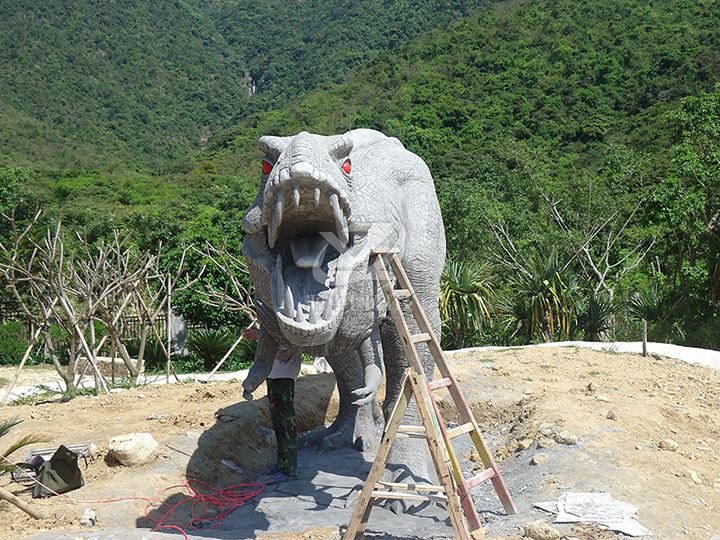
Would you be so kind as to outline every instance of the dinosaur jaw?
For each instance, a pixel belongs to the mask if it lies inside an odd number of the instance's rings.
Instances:
[[[368,227],[353,227],[348,232],[348,243],[345,247],[334,234],[324,231],[298,230],[296,235],[280,235],[273,251],[275,263],[270,273],[270,288],[272,303],[281,331],[290,342],[298,346],[312,346],[325,344],[334,337],[345,310],[348,288],[355,267],[368,259],[367,236]]]

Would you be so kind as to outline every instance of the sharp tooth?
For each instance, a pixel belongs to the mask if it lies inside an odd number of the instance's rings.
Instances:
[[[347,246],[349,241],[349,234],[347,222],[343,214],[342,220],[338,223],[336,223],[337,233],[338,236],[343,245],[343,246]]]
[[[314,190],[314,202],[316,206],[318,206],[320,202],[320,189],[319,187],[315,187]]]
[[[282,188],[277,191],[277,197],[275,205],[275,211],[276,217],[278,224],[282,222],[283,208],[285,196],[285,192]]]
[[[321,314],[320,311],[320,303],[316,302],[312,302],[310,306],[309,323],[316,324]]]
[[[334,300],[334,296],[330,295],[325,302],[324,309],[322,314],[322,318],[325,320],[330,320],[330,318],[332,314],[332,303]]]
[[[276,297],[279,305],[281,306],[284,299],[282,295],[285,289],[285,286],[282,274],[282,261],[280,255],[277,256],[275,271],[276,273]]]
[[[293,198],[294,204],[296,208],[299,206],[300,200],[300,193],[299,188],[297,184],[296,183],[293,187]]]
[[[297,308],[296,312],[295,321],[299,323],[304,323],[305,321],[305,317],[302,306],[299,302]]]
[[[346,223],[345,217],[340,207],[338,197],[336,193],[331,193],[328,197],[335,221],[337,235],[343,246],[346,246],[349,239],[347,221]]]
[[[283,312],[287,317],[291,318],[295,318],[294,301],[292,292],[289,286],[287,286],[285,292],[285,302]]]
[[[270,216],[270,220],[268,228],[268,244],[271,249],[274,248],[275,243],[277,239],[278,229],[279,224],[275,213],[271,211]]]

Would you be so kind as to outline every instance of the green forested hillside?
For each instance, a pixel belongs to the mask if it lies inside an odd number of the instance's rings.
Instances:
[[[32,2],[23,0],[0,4],[0,157],[17,163],[64,168],[72,167],[166,169],[168,163],[204,146],[210,136],[251,112],[289,104],[301,93],[342,79],[365,61],[432,28],[449,23],[483,2],[471,0],[404,2],[333,2],[329,1],[279,2],[270,0],[234,1],[110,2],[85,0]],[[251,100],[253,81],[257,91]]]
[[[0,100],[3,104],[1,156],[18,161],[67,167],[79,164],[101,167],[118,160],[125,164],[155,165],[201,147],[203,141],[247,102],[248,93],[244,70],[230,47],[206,20],[180,2],[147,2],[135,1],[115,3],[75,0],[39,2],[23,1],[3,3],[0,8]]]
[[[484,0],[418,0],[411,2],[404,0],[303,0],[290,2],[262,1],[213,0],[197,3],[215,23],[218,30],[242,59],[257,86],[262,107],[283,105],[316,88],[324,89],[330,84],[342,82],[351,73],[381,52],[402,47],[411,40],[435,28],[445,28],[464,18],[488,2]]]
[[[494,279],[500,291],[525,287],[527,303],[547,279],[519,284],[518,274],[554,275],[570,291],[583,289],[585,310],[598,294],[628,298],[638,290],[655,291],[651,298],[643,298],[646,318],[656,321],[659,335],[674,335],[673,339],[718,344],[712,335],[720,322],[717,306],[720,275],[718,220],[720,208],[718,114],[718,91],[708,96],[720,79],[720,13],[712,2],[576,2],[568,1],[505,2],[378,58],[343,85],[312,94],[294,106],[255,116],[233,129],[241,135],[231,141],[219,137],[202,158],[213,162],[223,172],[250,176],[260,156],[253,141],[261,134],[291,134],[303,129],[325,133],[344,131],[348,125],[374,128],[397,137],[429,163],[441,198],[450,250],[456,257],[499,262]],[[519,300],[505,310],[528,310]],[[637,254],[647,255],[636,265]]]
[[[118,225],[130,228],[147,247],[160,238],[172,245],[205,237],[240,241],[239,221],[259,180],[258,137],[264,134],[286,135],[305,130],[328,134],[359,127],[375,128],[399,139],[428,163],[436,182],[446,224],[449,251],[454,259],[486,264],[479,274],[491,285],[494,326],[467,338],[509,344],[550,337],[597,336],[609,320],[615,337],[638,339],[633,320],[648,319],[652,338],[720,348],[720,227],[720,58],[720,12],[713,1],[616,2],[553,0],[499,2],[482,6],[471,3],[422,3],[416,13],[404,2],[252,2],[195,0],[178,6],[211,22],[236,64],[247,68],[259,90],[242,109],[220,110],[236,119],[210,138],[205,150],[176,159],[165,176],[83,171],[42,172],[24,183],[33,196],[63,220],[100,238]],[[62,132],[63,122],[47,125],[16,105],[12,121],[38,134],[50,129]],[[76,143],[89,153],[98,142],[79,134]],[[79,153],[58,145],[70,157]],[[44,149],[33,138],[29,148]],[[153,146],[141,150],[155,156]]]

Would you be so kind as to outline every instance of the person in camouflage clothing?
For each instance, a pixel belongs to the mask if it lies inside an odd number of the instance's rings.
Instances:
[[[266,484],[271,485],[295,479],[297,475],[297,426],[294,399],[295,381],[300,372],[301,362],[301,355],[281,346],[275,358],[272,369],[266,380],[269,409],[277,444],[277,456],[276,465],[265,472],[271,475]],[[246,339],[257,339],[257,329],[253,327],[245,331],[243,335]]]

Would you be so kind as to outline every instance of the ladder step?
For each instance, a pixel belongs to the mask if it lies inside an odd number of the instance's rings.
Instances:
[[[401,499],[425,501],[446,502],[448,500],[446,496],[441,494],[436,495],[432,494],[423,494],[385,491],[372,490],[372,497],[376,499]]]
[[[451,439],[470,432],[474,430],[474,426],[470,421],[457,427],[449,429],[447,432],[448,438]]]
[[[403,432],[398,430],[396,433],[396,438],[410,438],[427,439],[427,435],[424,431],[423,433],[417,432]]]
[[[493,478],[498,475],[495,469],[489,468],[483,471],[477,475],[469,479],[464,481],[465,490],[469,490],[475,487],[485,481]]]
[[[371,251],[371,256],[376,255],[383,255],[399,253],[401,251],[397,248],[376,248],[372,250]]]
[[[425,427],[423,426],[401,425],[398,428],[398,430],[406,432],[420,432],[424,433],[425,431]]]
[[[384,487],[384,488],[395,489],[409,490],[422,491],[431,491],[436,492],[445,493],[445,487],[436,485],[422,483],[420,484],[398,483],[379,481],[376,485],[376,489]]]
[[[430,334],[426,333],[419,333],[421,334],[411,335],[410,337],[410,341],[415,344],[415,343],[428,342],[432,339],[431,338]]]
[[[406,289],[393,289],[393,293],[394,297],[399,299],[406,298],[412,296],[412,292],[410,290]]]
[[[429,382],[428,384],[431,390],[435,390],[451,386],[453,384],[451,378],[445,377],[447,378],[443,378]]]

